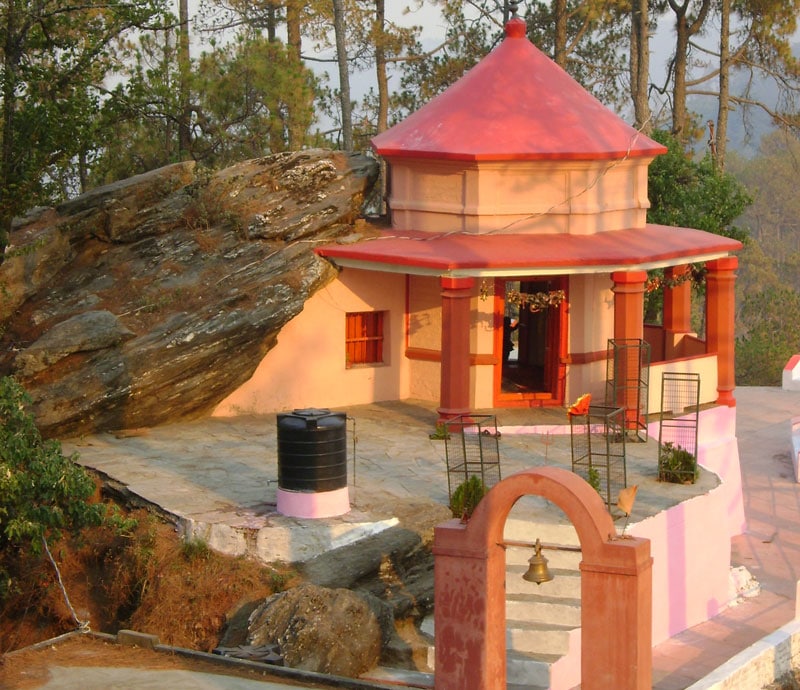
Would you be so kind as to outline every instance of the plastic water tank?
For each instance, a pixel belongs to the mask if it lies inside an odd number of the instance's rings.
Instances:
[[[347,488],[347,459],[346,414],[311,408],[295,410],[291,413],[279,414],[277,418],[278,444],[278,484],[280,489],[297,492],[325,492]]]

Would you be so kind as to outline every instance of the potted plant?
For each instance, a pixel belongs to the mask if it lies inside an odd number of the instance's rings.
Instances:
[[[671,442],[665,442],[659,447],[658,476],[659,481],[684,484],[693,484],[698,476],[698,469],[695,455],[680,446]]]

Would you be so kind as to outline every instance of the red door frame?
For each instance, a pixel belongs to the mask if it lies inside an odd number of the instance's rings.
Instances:
[[[568,276],[535,276],[526,280],[549,280],[555,283],[554,289],[564,290],[567,298],[555,307],[549,307],[556,312],[549,321],[555,327],[548,329],[547,356],[545,381],[550,380],[549,390],[540,392],[502,392],[503,346],[503,320],[505,308],[505,283],[510,279],[496,278],[494,282],[494,375],[493,406],[498,407],[536,407],[548,405],[561,405],[564,401],[568,356]]]

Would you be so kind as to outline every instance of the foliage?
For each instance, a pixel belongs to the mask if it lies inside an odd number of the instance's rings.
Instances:
[[[525,18],[528,28],[528,36],[534,44],[550,56],[557,58],[559,52],[564,51],[564,67],[568,73],[603,103],[609,106],[621,106],[625,100],[622,77],[626,72],[625,42],[629,35],[629,28],[624,20],[624,5],[606,0],[569,0],[562,3],[537,0],[529,4]],[[565,29],[564,44],[559,46],[557,13],[559,4],[563,4]]]
[[[130,513],[120,509],[121,520],[133,527],[121,533],[112,523],[86,528],[77,536],[63,539],[58,545],[59,570],[74,606],[91,621],[92,630],[112,634],[121,629],[147,630],[169,644],[210,652],[217,645],[224,630],[236,625],[242,617],[242,603],[257,601],[295,584],[296,573],[280,564],[265,565],[253,559],[216,553],[199,540],[183,541],[171,522],[164,522],[142,508]],[[44,559],[20,553],[12,564],[17,586],[6,600],[0,600],[0,654],[50,638],[75,628],[72,619],[68,619],[54,569]]]
[[[777,386],[781,384],[782,370],[789,358],[800,351],[800,295],[788,286],[771,286],[746,294],[741,310],[739,329],[736,341],[736,377],[739,385],[756,385]]]
[[[469,520],[477,506],[487,492],[487,488],[481,479],[476,475],[472,475],[471,477],[460,484],[453,493],[450,500],[450,507],[453,517],[460,518],[464,521]]]
[[[8,593],[12,583],[3,562],[21,552],[40,553],[43,537],[51,541],[60,537],[63,531],[74,532],[86,526],[101,524],[104,511],[103,505],[88,502],[95,490],[94,482],[81,467],[75,463],[75,457],[65,457],[58,442],[54,440],[43,440],[32,416],[26,409],[31,400],[16,380],[10,377],[2,377],[0,381],[0,600]]]
[[[649,198],[651,205],[647,215],[648,222],[663,225],[695,228],[745,242],[748,234],[734,223],[751,201],[751,197],[743,185],[732,175],[716,170],[709,155],[697,161],[674,136],[664,131],[654,131],[652,137],[667,147],[667,153],[658,157],[650,164],[648,179]],[[649,290],[645,298],[645,322],[658,324],[663,303],[663,290]],[[652,285],[664,283],[663,270],[656,270],[648,274]],[[704,284],[693,280],[693,288],[698,295],[704,294]],[[697,269],[692,269],[691,275],[698,274]]]
[[[204,53],[193,66],[189,81],[194,121],[189,151],[192,157],[208,166],[221,167],[236,161],[302,147],[314,118],[313,105],[316,92],[316,79],[282,43],[241,35],[233,41]],[[103,117],[110,125],[103,130],[110,132],[114,123],[115,136],[105,139],[93,168],[93,182],[100,184],[120,179],[177,161],[179,157],[178,129],[175,125],[182,110],[176,88],[178,77],[174,41],[169,31],[162,34],[142,37],[128,81],[117,88],[103,109]]]
[[[446,440],[450,438],[449,428],[445,422],[437,422],[436,426],[435,431],[428,435],[431,440]]]
[[[647,217],[649,223],[695,228],[742,241],[746,241],[746,232],[733,224],[751,201],[750,193],[731,175],[717,172],[709,155],[697,161],[687,152],[679,141],[667,132],[654,131],[653,138],[668,148],[667,153],[656,158],[650,166],[648,180],[649,199],[651,204]]]
[[[671,442],[665,442],[659,447],[658,470],[658,477],[659,481],[682,484],[695,482],[698,476],[698,469],[695,456],[687,450]]]
[[[800,139],[787,132],[776,132],[762,139],[757,156],[749,160],[729,156],[729,170],[752,191],[754,202],[743,214],[742,221],[751,228],[751,240],[740,254],[740,266],[736,283],[737,299],[736,326],[736,378],[739,385],[780,385],[783,368],[790,357],[800,351],[800,254],[797,242],[797,223],[800,207],[795,189],[800,169]]]
[[[587,474],[587,481],[597,492],[602,494],[601,489],[601,481],[599,472],[596,468],[589,466]]]
[[[180,110],[178,83],[180,79],[177,57],[176,33],[172,28],[141,35],[123,74],[126,79],[113,90],[104,104],[99,116],[96,150],[90,162],[89,178],[92,185],[101,185],[161,167],[179,161],[177,123]]]
[[[215,165],[287,150],[291,147],[299,149],[314,118],[313,105],[315,86],[313,75],[281,43],[268,41],[259,37],[241,37],[231,45],[203,55],[198,63],[192,87],[197,94],[199,130],[194,147],[196,158],[210,159]]]
[[[744,211],[742,220],[750,229],[751,235],[777,263],[783,280],[795,279],[790,283],[800,290],[796,268],[784,272],[782,267],[798,249],[797,239],[798,219],[800,215],[800,195],[796,194],[797,180],[800,175],[800,138],[785,131],[777,131],[761,139],[757,155],[750,160],[734,156],[729,158],[728,170],[752,193],[753,201]]]
[[[490,26],[484,21],[472,20],[464,12],[464,2],[443,1],[442,14],[446,27],[445,39],[441,49],[430,54],[419,41],[409,49],[408,57],[401,65],[401,89],[394,99],[392,121],[396,123],[419,108],[454,83],[490,51],[492,43]]]
[[[192,562],[196,560],[208,560],[211,556],[211,551],[206,541],[200,538],[192,538],[190,539],[185,539],[182,543],[181,551],[183,556],[187,561]]]
[[[0,50],[2,54],[2,97],[0,101],[2,119],[0,173],[0,250],[7,245],[11,219],[34,204],[49,201],[53,196],[51,168],[83,156],[94,143],[94,124],[100,104],[103,82],[114,66],[114,44],[130,30],[154,20],[161,10],[160,0],[133,0],[129,2],[98,0],[74,3],[57,0],[7,0],[0,11]]]

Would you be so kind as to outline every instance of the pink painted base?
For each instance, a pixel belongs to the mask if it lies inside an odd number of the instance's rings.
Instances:
[[[281,489],[277,489],[277,509],[279,513],[286,516],[304,518],[319,518],[334,517],[350,512],[349,493],[348,487],[339,489],[325,492],[298,492]]]

